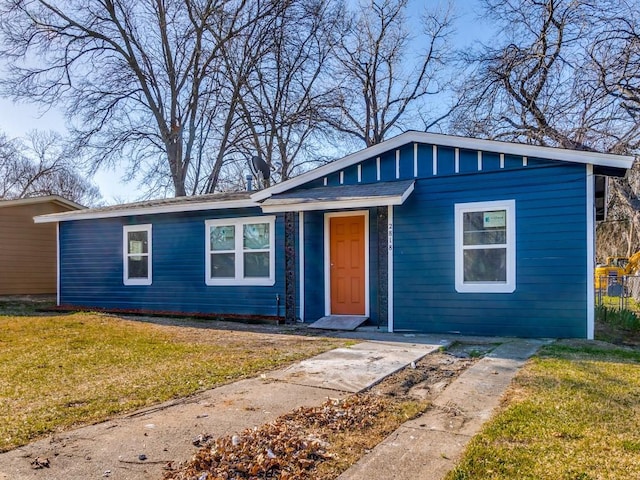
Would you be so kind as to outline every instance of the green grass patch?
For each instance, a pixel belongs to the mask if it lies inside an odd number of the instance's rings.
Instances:
[[[640,317],[636,310],[634,311],[627,308],[623,309],[617,308],[613,306],[604,305],[597,305],[595,310],[596,314],[596,321],[604,325],[608,325],[625,329],[634,332],[640,332]]]
[[[272,369],[344,344],[342,340],[334,339],[158,325],[132,321],[100,314],[78,313],[72,315],[50,316],[0,316],[0,452],[28,442],[42,435],[78,425],[102,421],[114,415],[194,393],[217,385]]]
[[[576,346],[555,344],[543,349],[518,375],[511,389],[504,408],[469,444],[464,457],[455,469],[447,475],[447,480],[485,479],[617,479],[640,478],[640,463],[638,457],[640,444],[640,351],[584,345]]]

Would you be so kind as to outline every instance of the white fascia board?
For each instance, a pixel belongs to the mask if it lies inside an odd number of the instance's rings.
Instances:
[[[634,156],[608,154],[589,151],[570,150],[561,148],[530,145],[507,142],[414,131],[408,131],[381,143],[359,151],[266,189],[258,191],[250,197],[256,201],[261,201],[275,194],[281,193],[316,179],[330,174],[367,159],[375,157],[409,143],[421,143],[442,146],[499,153],[538,158],[627,169],[631,167],[634,160]]]
[[[250,197],[256,201],[261,201],[275,194],[284,192],[308,182],[352,165],[369,158],[374,157],[400,146],[410,141],[407,138],[408,135],[415,132],[407,132],[386,141],[359,151],[302,174],[291,179],[255,193]]]
[[[366,197],[354,199],[326,201],[298,202],[289,202],[275,203],[268,205],[262,205],[262,209],[264,213],[294,212],[321,210],[337,210],[383,206],[396,205],[401,205],[408,195],[406,191],[403,195],[383,197]],[[413,190],[413,188],[407,190]]]
[[[205,202],[189,204],[163,205],[104,211],[89,211],[67,212],[56,214],[51,214],[34,217],[34,223],[47,223],[80,220],[123,217],[141,215],[148,215],[208,210],[232,209],[256,207],[261,205],[249,199],[239,200],[212,202]]]
[[[535,157],[543,159],[563,161],[575,163],[588,164],[619,168],[630,168],[634,160],[634,156],[609,154],[590,151],[573,150],[554,147],[548,147],[491,140],[470,138],[420,132],[414,132],[423,138],[422,143],[435,143],[441,146],[456,147],[465,149],[516,155],[526,157]]]
[[[403,204],[404,202],[414,190],[415,186],[415,181],[413,181],[401,196],[400,202],[399,205]]]
[[[49,196],[31,197],[8,200],[0,200],[0,208],[6,207],[27,205],[51,202],[77,210],[87,209],[86,207],[58,195],[47,195]]]

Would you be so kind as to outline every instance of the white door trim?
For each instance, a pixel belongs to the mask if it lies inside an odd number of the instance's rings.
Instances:
[[[369,237],[369,210],[359,210],[357,211],[346,211],[325,213],[324,218],[324,277],[325,299],[325,316],[331,315],[331,294],[330,271],[330,218],[335,217],[364,216],[365,278],[365,316],[370,317],[370,302],[369,267],[369,252],[370,248]]]

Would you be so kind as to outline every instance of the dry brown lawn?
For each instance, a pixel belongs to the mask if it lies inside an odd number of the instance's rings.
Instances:
[[[225,383],[264,372],[345,344],[344,340],[260,332],[227,330],[170,325],[136,321],[108,315],[89,313],[77,313],[69,315],[49,316],[0,315],[0,451],[11,449],[47,434],[79,425],[99,422],[115,415],[184,396]],[[201,327],[207,324],[199,321]]]

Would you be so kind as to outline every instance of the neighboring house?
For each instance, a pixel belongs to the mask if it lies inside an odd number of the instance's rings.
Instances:
[[[358,316],[391,331],[551,337],[594,337],[594,289],[593,285],[595,176],[624,174],[634,159],[629,157],[416,132],[408,132],[261,191],[169,199],[44,216],[36,222],[59,222],[60,266],[59,303],[66,305],[124,309],[220,314],[283,315],[310,323],[327,316]]]
[[[0,295],[32,295],[56,293],[56,226],[51,224],[34,224],[33,216],[80,210],[84,207],[57,195],[11,200],[0,200]]]

